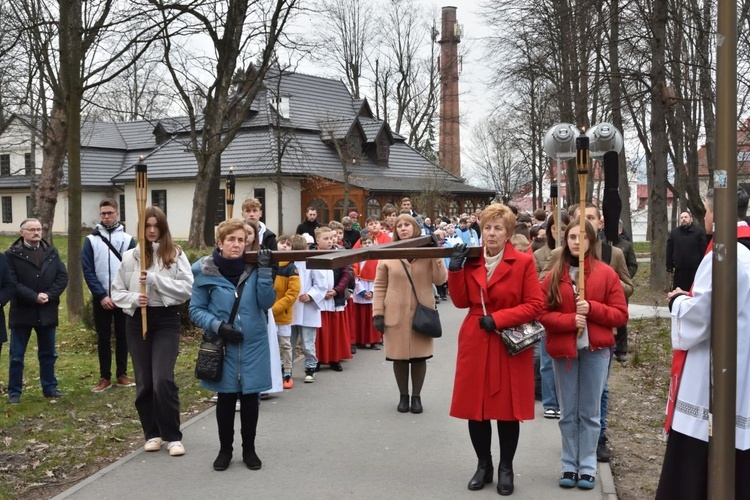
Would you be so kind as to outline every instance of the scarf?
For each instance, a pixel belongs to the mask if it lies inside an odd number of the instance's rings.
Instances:
[[[121,225],[121,222],[118,220],[113,223],[109,225],[107,225],[102,222],[100,222],[101,225],[110,233],[111,233]]]
[[[244,271],[245,267],[244,259],[242,255],[236,258],[227,258],[222,256],[220,251],[217,247],[212,254],[214,262],[222,275],[234,285],[237,286],[240,278]]]
[[[487,273],[487,277],[488,281],[502,259],[504,252],[504,247],[499,253],[494,256],[489,256],[485,246],[484,253],[485,262],[485,266]]]

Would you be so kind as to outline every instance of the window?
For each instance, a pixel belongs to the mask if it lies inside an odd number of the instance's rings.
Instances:
[[[152,190],[151,199],[152,197],[152,205],[157,206],[163,210],[166,215],[167,211],[167,190]]]
[[[2,223],[13,223],[12,216],[12,197],[8,196],[2,196]]]
[[[31,196],[26,196],[26,218],[30,218],[34,217],[33,210],[34,212],[34,208]]]
[[[119,198],[119,204],[120,220],[121,222],[125,222],[126,218],[125,199],[125,195],[120,193]]]
[[[475,208],[482,210],[485,208],[487,203],[486,200],[482,199],[477,203],[477,207]]]
[[[389,159],[390,149],[390,144],[385,134],[381,134],[376,143],[377,145],[377,162],[382,165],[387,165]]]
[[[474,213],[474,205],[472,201],[470,200],[465,200],[464,205],[463,211],[469,215]]]
[[[224,221],[227,217],[226,202],[226,189],[220,189],[217,202],[218,202],[218,208],[216,214],[215,226]],[[233,210],[233,217],[241,217],[241,214],[237,214],[237,212]],[[241,210],[241,206],[238,207],[235,201],[234,210]]]
[[[344,214],[344,201],[343,199],[338,201],[334,204],[333,216],[333,220],[338,221],[340,222],[343,216],[348,214]]]
[[[10,176],[10,154],[4,154],[0,156],[0,176]]]
[[[308,204],[313,207],[317,210],[317,221],[322,224],[326,225],[330,222],[329,215],[329,210],[328,205],[322,199],[317,199]]]
[[[374,198],[370,198],[366,204],[366,216],[365,220],[371,216],[375,216],[380,218],[381,214],[381,206],[379,202]]]
[[[261,209],[265,209],[265,196],[266,192],[265,188],[255,188],[253,193],[253,197],[259,201],[261,205]],[[260,219],[264,224],[266,223],[265,210],[263,210],[263,215]],[[240,207],[241,210],[241,204]]]
[[[33,176],[35,173],[35,160],[32,153],[25,153],[24,157],[25,163],[25,176]]]
[[[458,216],[460,212],[458,202],[454,200],[450,202],[449,211],[449,216]]]

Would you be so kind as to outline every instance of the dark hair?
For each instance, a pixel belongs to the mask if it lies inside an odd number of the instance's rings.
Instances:
[[[115,211],[119,210],[117,201],[112,198],[106,198],[102,200],[101,200],[99,204],[99,207],[108,206],[113,207]]]
[[[552,235],[552,227],[554,224],[554,216],[550,215],[547,220],[546,225],[545,231],[547,242],[547,246],[551,249],[555,249],[556,245],[556,234]],[[562,210],[560,217],[562,221],[567,227],[570,223],[570,219],[568,213]]]
[[[750,197],[745,189],[738,185],[737,190],[737,214],[738,220],[745,220],[747,215],[748,205],[750,201]],[[715,192],[713,188],[712,188],[707,191],[705,198],[710,205],[714,210],[714,198]]]
[[[547,214],[545,210],[540,208],[540,209],[535,210],[533,213],[533,218],[538,221],[540,222],[544,222],[546,220]]]
[[[518,209],[517,207],[513,205],[507,204],[506,206],[512,211],[514,215],[518,216]]]
[[[181,250],[180,247],[174,244],[171,235],[165,212],[160,208],[156,206],[150,206],[145,208],[144,221],[146,221],[151,217],[156,217],[156,224],[159,231],[159,247],[157,253],[159,259],[165,268],[170,268],[175,261],[176,257]],[[149,243],[145,247],[145,264],[148,269],[153,263],[154,258],[153,245]]]

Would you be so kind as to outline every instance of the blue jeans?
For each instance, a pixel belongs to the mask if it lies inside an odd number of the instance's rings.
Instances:
[[[304,365],[306,369],[312,369],[316,368],[318,361],[316,355],[316,347],[315,345],[317,329],[314,327],[308,327],[297,325],[292,326],[291,341],[292,351],[294,352],[298,337],[301,337],[302,341],[302,348],[305,359]]]
[[[610,374],[613,352],[610,348],[610,352],[609,363],[607,369],[607,377],[604,388],[602,393],[601,402],[600,429],[599,443],[603,444],[606,441],[605,432],[607,428],[607,422],[606,420],[608,412],[608,399],[609,395],[608,388],[608,379]]]
[[[53,392],[59,387],[54,372],[55,363],[58,357],[55,348],[56,326],[47,327],[33,327],[37,335],[39,368],[42,390],[45,395]],[[21,395],[23,387],[23,381],[24,361],[26,349],[31,336],[32,327],[17,327],[11,329],[10,348],[10,361],[8,391],[8,396]]]
[[[541,377],[542,403],[544,410],[549,409],[558,410],[559,408],[555,385],[554,374],[552,364],[552,359],[546,351],[545,338],[540,343],[540,371]]]
[[[605,385],[611,352],[609,349],[591,351],[587,349],[578,349],[578,359],[562,358],[553,360],[554,376],[561,409],[561,417],[559,424],[562,440],[562,450],[561,463],[563,472],[573,472],[595,476],[597,468],[596,449],[601,427],[600,419],[601,397]]]

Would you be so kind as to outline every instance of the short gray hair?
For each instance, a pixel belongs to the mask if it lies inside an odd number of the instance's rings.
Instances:
[[[29,222],[38,222],[41,224],[39,220],[36,218],[25,218],[21,223],[19,227],[21,228],[25,227],[23,226]]]

